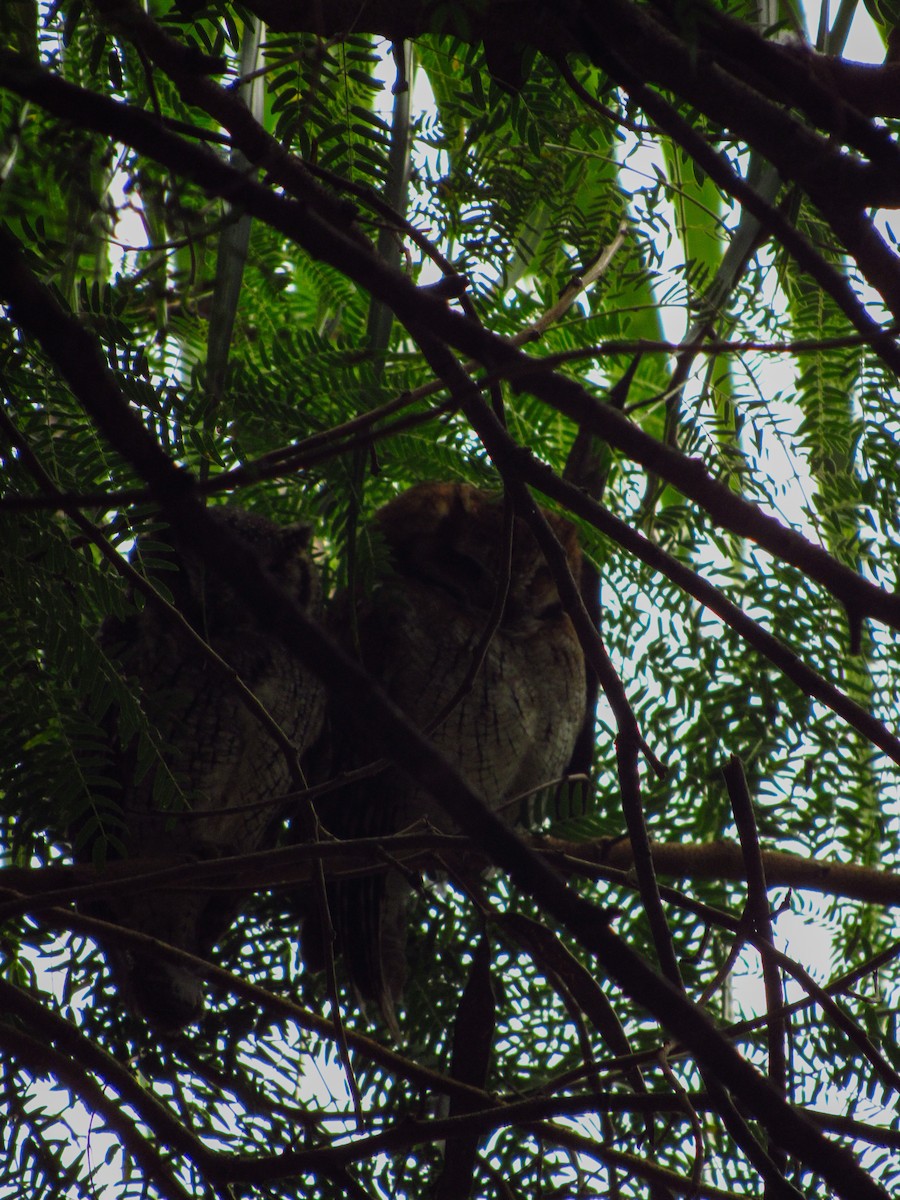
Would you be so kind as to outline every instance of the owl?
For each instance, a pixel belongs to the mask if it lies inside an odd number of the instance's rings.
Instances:
[[[113,836],[105,853],[155,860],[204,860],[273,847],[286,807],[281,800],[296,784],[284,752],[264,725],[243,703],[233,682],[167,614],[147,602],[132,618],[107,621],[99,635],[99,648],[130,682],[152,733],[153,750],[127,729],[122,710],[107,713],[111,759],[107,773],[114,784],[107,811]],[[173,534],[151,550],[149,536],[137,542],[135,558],[153,557],[149,573],[203,640],[231,667],[285,734],[301,758],[320,733],[324,711],[323,689],[247,606]],[[236,916],[240,902],[226,891],[183,886],[132,895],[116,894],[87,905],[87,912],[205,957]],[[202,983],[194,973],[156,956],[109,945],[108,954],[120,989],[132,1007],[161,1028],[176,1030],[196,1019],[203,1010]],[[264,517],[230,506],[211,509],[210,514],[248,544],[259,561],[305,611],[315,614],[320,601],[318,577],[309,554],[310,528],[303,524],[280,526]],[[87,861],[98,857],[96,824],[87,832],[84,821],[74,837],[76,858]]]
[[[508,588],[495,629],[485,641],[505,573],[502,567],[504,506],[501,498],[465,484],[435,483],[413,487],[375,513],[372,530],[373,555],[384,564],[371,590],[352,604],[347,597],[333,608],[331,627],[395,701],[416,723],[493,809],[513,822],[522,810],[522,801],[570,771],[576,746],[584,746],[583,727],[592,721],[591,687],[581,646],[559,597],[554,577],[524,519],[514,518]],[[330,914],[351,981],[361,999],[375,1001],[390,1027],[396,1029],[395,1005],[404,987],[409,877],[395,868],[382,873],[332,884],[329,893]],[[453,822],[431,797],[396,766],[353,787],[336,792],[319,805],[321,823],[338,837],[390,835],[424,820],[439,830],[453,832]],[[364,740],[343,714],[334,713],[331,730],[337,768],[346,769],[380,757],[380,747]],[[574,526],[561,517],[544,514],[563,547],[576,584],[582,583],[582,558]],[[321,920],[306,920],[304,955],[313,967],[322,960]]]

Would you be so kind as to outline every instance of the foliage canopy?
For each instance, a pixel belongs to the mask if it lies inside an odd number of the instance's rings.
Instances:
[[[791,4],[706,2],[334,3],[15,0],[3,8],[0,56],[0,804],[4,822],[0,1193],[55,1196],[663,1196],[886,1197],[900,1188],[897,936],[898,766],[900,484],[897,470],[900,270],[887,209],[900,205],[900,78],[887,5],[872,11],[889,51],[877,68],[841,57],[856,0],[809,35]],[[528,843],[481,825],[477,801],[459,799],[459,822],[499,866],[480,897],[428,883],[416,906],[401,1043],[356,1006],[346,987],[303,969],[290,893],[315,857],[296,850],[187,868],[212,886],[248,889],[247,906],[204,969],[210,1000],[202,1020],[177,1037],[159,1036],[122,1004],[75,898],[105,875],[71,865],[68,830],[103,827],[113,857],[117,827],[104,795],[104,716],[113,705],[146,770],[166,756],[129,685],[95,641],[102,620],[133,611],[123,563],[137,533],[171,522],[227,577],[230,564],[204,543],[202,504],[229,498],[281,521],[308,519],[330,593],[367,570],[364,519],[399,490],[421,480],[465,480],[569,513],[601,578],[600,702],[591,789],[573,784]],[[331,689],[412,773],[425,770],[428,740],[382,711],[361,682],[339,678],[326,638],[299,645]],[[779,954],[782,921],[826,933],[827,962],[810,975],[806,944]],[[453,800],[453,779],[436,772],[436,795]]]

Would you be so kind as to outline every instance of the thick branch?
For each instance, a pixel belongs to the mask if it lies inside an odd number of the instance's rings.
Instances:
[[[119,394],[94,342],[31,275],[10,239],[4,238],[0,266],[0,292],[14,307],[25,329],[38,337],[86,411],[91,414],[117,451],[143,476],[163,513],[198,556],[256,612],[265,614],[268,627],[301,662],[324,682],[331,694],[419,787],[423,787],[511,878],[598,960],[598,965],[632,998],[687,1046],[702,1069],[718,1080],[785,1150],[817,1172],[843,1200],[886,1200],[886,1194],[846,1149],[826,1139],[814,1125],[790,1106],[720,1033],[711,1019],[608,928],[604,911],[580,897],[494,813],[362,668],[324,635],[230,530],[216,522],[192,494],[191,480],[177,471]],[[413,325],[421,315],[421,300],[418,314],[408,314]]]
[[[900,873],[846,863],[813,859],[774,850],[763,850],[762,857],[767,887],[799,888],[890,907],[900,904]],[[746,869],[740,846],[733,841],[722,840],[706,843],[652,843],[654,865],[659,875],[686,880],[723,880],[746,882]],[[628,841],[564,842],[548,838],[548,845],[560,850],[576,860],[627,871],[633,868],[633,851]]]
[[[529,41],[550,58],[561,59],[578,49],[633,94],[638,81],[645,94],[637,98],[655,121],[646,84],[671,91],[764,156],[782,175],[805,190],[893,313],[900,317],[900,261],[865,212],[870,206],[894,207],[899,201],[900,150],[891,136],[843,99],[810,51],[791,49],[760,37],[755,28],[701,8],[683,37],[676,18],[667,24],[659,10],[625,0],[609,0],[599,9],[579,2],[565,5],[530,4],[531,20],[520,11],[515,14],[516,38]],[[388,36],[410,37],[427,30],[425,7],[401,4],[368,6],[361,15],[364,28],[377,30],[381,21],[390,20]],[[509,43],[509,31],[498,24],[512,15],[504,0],[495,0],[466,15],[468,27],[457,36],[491,45]],[[257,0],[256,10],[290,23],[292,17],[276,3]],[[333,12],[328,28],[337,33],[359,27],[359,14],[350,26],[338,23]],[[786,100],[825,131],[825,136],[786,109]],[[304,5],[297,5],[293,17],[294,27],[303,26]],[[848,143],[869,158],[841,150],[841,143]]]
[[[470,863],[475,848],[469,839],[454,835],[424,833],[307,844],[201,862],[179,863],[131,859],[108,863],[102,872],[83,864],[29,868],[11,867],[0,869],[0,893],[18,893],[21,897],[0,903],[0,919],[7,920],[24,913],[38,913],[49,907],[123,892],[130,895],[162,889],[209,887],[253,891],[269,888],[293,888],[310,880],[313,860],[322,859],[327,878],[387,869],[383,850],[394,860],[427,870],[438,859],[452,864],[457,857]],[[853,864],[819,860],[774,850],[761,851],[768,887],[799,888],[890,907],[900,905],[900,873]],[[656,874],[688,880],[746,881],[746,873],[739,845],[726,839],[705,843],[650,843]],[[567,862],[559,864],[566,873],[578,874],[579,862],[626,872],[634,869],[634,852],[628,839],[571,842],[551,837],[533,839],[533,848],[550,856],[567,855]]]
[[[93,95],[27,65],[17,56],[0,54],[0,85],[8,86],[54,111],[124,141],[212,191],[228,198],[292,238],[311,255],[331,264],[391,306],[404,323],[421,327],[425,322],[436,335],[561,411],[710,511],[717,525],[752,540],[777,557],[791,563],[827,588],[845,607],[853,630],[868,615],[900,630],[900,596],[885,591],[854,573],[820,548],[713,479],[703,464],[653,439],[612,407],[597,403],[581,384],[544,369],[540,364],[464,316],[450,310],[443,301],[384,264],[356,241],[321,217],[311,205],[285,200],[225,165],[202,147],[189,146],[142,111]],[[81,330],[34,312],[59,361],[79,362],[84,353]],[[187,488],[187,481],[177,467],[165,460],[166,493]],[[145,447],[139,449],[130,433],[125,442],[135,451],[126,455],[146,479]],[[900,372],[900,350],[892,343],[879,346],[881,355]],[[97,398],[85,393],[86,409],[106,431]],[[28,288],[18,295],[18,310],[27,318]]]
[[[165,1146],[194,1162],[201,1171],[206,1171],[216,1158],[172,1113],[108,1053],[61,1017],[50,1011],[34,996],[0,979],[0,1002],[5,1013],[19,1020],[30,1034],[46,1042],[48,1050],[42,1066],[58,1073],[63,1083],[79,1092],[86,1101],[108,1116],[126,1148],[152,1178],[164,1181],[165,1194],[183,1198],[187,1195],[176,1181],[170,1167],[160,1156],[157,1145]],[[114,1089],[124,1103],[130,1105],[153,1134],[153,1141],[137,1132],[132,1121],[122,1120],[102,1095],[88,1072],[94,1073]],[[32,1065],[33,1045],[27,1038],[21,1044],[10,1034],[3,1039],[14,1053],[20,1050],[25,1061]]]
[[[667,578],[717,616],[809,696],[823,703],[896,762],[900,763],[900,740],[878,719],[803,661],[792,648],[766,630],[714,585],[570,483],[562,479],[525,449],[514,445],[510,439],[508,454],[514,457],[522,479],[590,524],[631,554]]]
[[[516,45],[533,47],[551,59],[580,51],[605,68],[606,50],[627,63],[641,78],[679,94],[716,123],[727,127],[775,164],[784,163],[787,175],[809,189],[834,187],[846,197],[870,189],[869,202],[889,205],[897,196],[896,162],[898,150],[888,135],[863,117],[895,115],[900,108],[900,70],[895,66],[870,67],[816,55],[806,47],[784,45],[761,36],[754,27],[709,10],[698,9],[683,36],[675,20],[665,23],[664,6],[649,7],[626,0],[608,0],[600,7],[583,2],[551,3],[547,0],[492,0],[435,7],[409,0],[369,0],[362,6],[351,0],[333,0],[325,7],[296,0],[251,0],[248,6],[275,28],[332,37],[353,32],[372,32],[391,39],[446,33],[470,43],[509,44],[513,27]],[[812,122],[880,161],[877,169],[842,153],[785,110],[786,101],[801,110]]]

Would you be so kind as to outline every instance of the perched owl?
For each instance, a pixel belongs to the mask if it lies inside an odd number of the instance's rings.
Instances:
[[[168,616],[149,603],[128,620],[105,623],[98,644],[130,680],[157,742],[148,767],[146,740],[139,759],[136,738],[122,734],[122,713],[110,712],[112,756],[108,775],[117,782],[107,854],[159,860],[210,859],[272,847],[285,809],[278,799],[293,789],[292,773],[281,746],[239,697],[234,684]],[[321,687],[235,593],[182,546],[176,534],[157,552],[151,574],[172,596],[175,607],[254,694],[302,757],[321,730],[325,698]],[[229,892],[183,886],[131,896],[119,893],[85,907],[91,913],[204,957],[235,917],[239,902]],[[178,1029],[196,1018],[203,1008],[201,981],[194,974],[152,955],[139,955],[111,945],[108,952],[121,989],[132,1006],[160,1027]],[[307,525],[280,526],[263,517],[231,506],[209,511],[249,545],[260,562],[307,612],[317,611],[320,583],[308,553],[310,531]],[[97,836],[83,825],[73,832],[77,859],[96,858]],[[139,558],[149,538],[135,550]]]
[[[331,626],[351,650],[356,647],[366,668],[493,808],[514,821],[521,811],[520,799],[569,771],[582,728],[592,717],[584,655],[570,620],[562,608],[553,575],[524,520],[515,518],[508,592],[498,624],[485,648],[483,642],[502,577],[503,500],[465,484],[437,483],[413,487],[380,510],[373,521],[375,551],[385,564],[370,593],[351,604],[346,598],[333,609]],[[394,1006],[405,980],[406,913],[411,885],[399,870],[333,884],[328,906],[350,977],[360,997],[376,1001],[389,1024],[395,1027]],[[439,830],[453,830],[442,808],[395,766],[374,778],[335,793],[319,805],[322,824],[340,838],[392,834],[423,818]],[[380,757],[380,747],[365,741],[341,713],[331,717],[337,769],[345,769]],[[547,519],[565,551],[576,584],[582,580],[582,560],[575,529],[569,522],[548,512]],[[309,918],[304,929],[304,954],[313,967],[322,958],[321,921]]]

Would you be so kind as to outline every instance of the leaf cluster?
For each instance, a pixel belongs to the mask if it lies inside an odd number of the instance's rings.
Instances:
[[[465,7],[463,24],[416,31],[407,212],[389,216],[382,205],[402,135],[387,95],[395,64],[378,28],[268,28],[256,67],[265,97],[254,144],[234,107],[248,31],[277,4],[150,4],[148,12],[64,1],[50,11],[24,3],[19,54],[0,57],[0,223],[61,322],[90,336],[126,409],[210,504],[227,498],[282,522],[309,520],[326,592],[337,593],[378,559],[365,521],[396,493],[421,480],[463,480],[567,508],[601,577],[600,639],[609,667],[599,699],[590,792],[570,790],[540,828],[540,851],[572,880],[571,891],[669,983],[674,961],[686,996],[773,1084],[768,1111],[719,1078],[663,1000],[648,1004],[615,960],[551,911],[545,894],[495,872],[476,889],[445,869],[422,879],[412,912],[401,1045],[356,1000],[337,961],[335,982],[301,963],[297,907],[277,872],[260,883],[213,953],[204,1017],[180,1036],[159,1036],[124,1005],[88,924],[57,883],[74,837],[118,847],[117,813],[108,778],[110,712],[140,771],[156,771],[161,805],[189,803],[138,693],[96,637],[104,621],[128,620],[142,603],[122,567],[140,533],[151,578],[160,489],[91,409],[92,364],[67,360],[31,326],[0,268],[0,805],[3,822],[3,966],[0,972],[0,1189],[25,1186],[33,1196],[426,1195],[469,1135],[477,1141],[473,1196],[686,1194],[761,1194],[760,1171],[773,1169],[804,1197],[854,1196],[857,1181],[780,1142],[779,1094],[858,1148],[875,1196],[898,1187],[896,926],[890,901],[770,887],[769,904],[805,930],[825,930],[826,962],[787,948],[838,995],[846,1021],[777,967],[791,1016],[783,1033],[777,995],[749,1010],[756,949],[772,930],[742,881],[713,865],[655,894],[640,844],[708,848],[749,835],[721,768],[734,755],[743,763],[762,851],[745,850],[748,877],[776,851],[808,861],[856,862],[887,888],[900,834],[898,757],[886,752],[900,699],[896,630],[846,588],[849,572],[891,601],[898,573],[897,369],[887,268],[821,197],[798,155],[794,179],[780,162],[765,223],[728,169],[758,181],[766,132],[722,116],[738,28],[760,55],[777,41],[756,32],[751,7],[616,3],[617,19],[657,21],[689,62],[717,62],[708,105],[649,60],[597,45],[590,22],[520,56],[526,75],[517,89],[498,73],[486,5]],[[100,131],[91,100],[134,106],[187,146],[211,148],[249,181],[245,204],[144,146]],[[453,1040],[482,937],[490,947],[495,1027],[484,1089],[460,1102]],[[803,666],[854,702],[863,717],[848,723],[818,685],[784,668],[684,583],[680,570],[735,604]],[[223,389],[211,386],[209,365],[231,236],[250,219]],[[765,72],[747,69],[747,88],[782,112],[784,137],[832,132],[811,97],[768,93]],[[590,518],[584,480],[561,492],[575,438],[589,433],[603,520]],[[467,277],[462,304],[404,291],[438,270]],[[403,252],[400,273],[379,263],[371,244],[388,228]],[[47,75],[78,88],[64,116],[37,86]],[[436,365],[436,342],[474,379],[474,397]],[[386,348],[372,337],[376,304],[396,312]],[[603,850],[630,839],[634,869],[609,868]],[[510,916],[539,923],[554,940],[533,945]],[[654,1163],[678,1177],[648,1187]],[[746,1130],[721,1101],[731,1088]],[[897,118],[886,112],[879,128],[892,141]],[[863,718],[886,728],[877,746]]]

